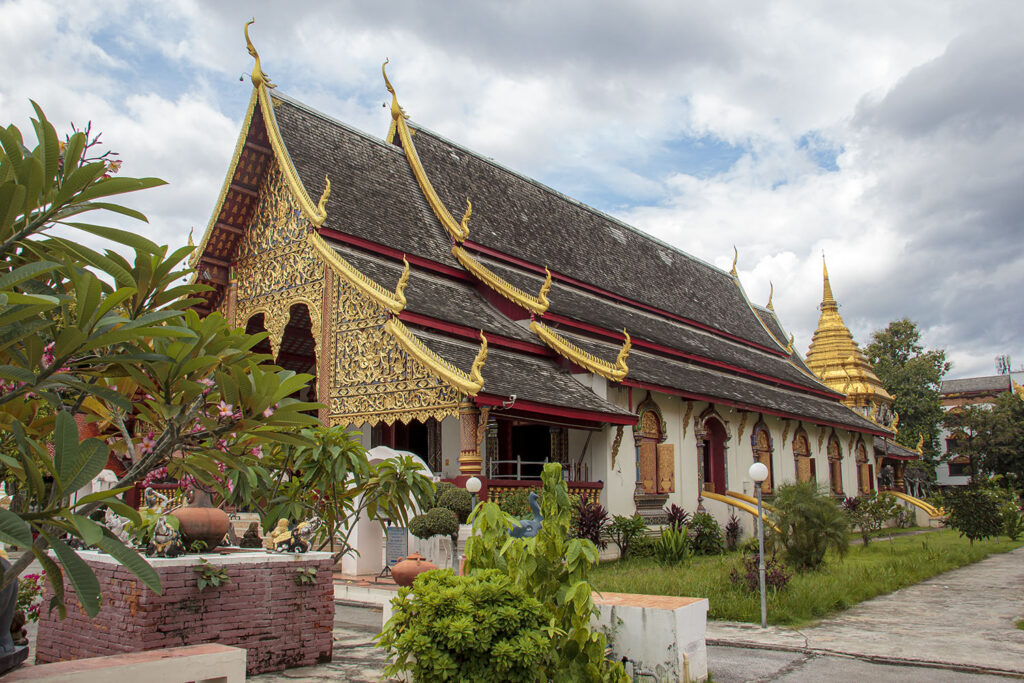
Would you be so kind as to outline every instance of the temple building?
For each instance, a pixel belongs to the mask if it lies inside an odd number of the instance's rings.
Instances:
[[[910,450],[892,440],[898,427],[899,417],[893,410],[893,397],[886,391],[867,358],[856,342],[839,313],[839,305],[832,292],[827,267],[823,261],[823,292],[818,325],[813,335],[806,357],[806,364],[827,386],[843,394],[845,404],[874,423],[891,432],[875,440],[874,447],[869,454],[868,448],[858,446],[853,456],[857,475],[857,493],[868,493],[875,489],[877,476],[879,487],[904,491],[903,471],[906,461],[920,458],[920,444],[917,451]],[[830,484],[833,494],[843,494],[841,477],[830,469]],[[830,458],[830,468],[835,461]]]
[[[518,487],[536,485],[543,462],[561,462],[572,492],[600,501],[614,514],[659,515],[664,504],[707,509],[723,521],[736,508],[748,509],[754,489],[746,469],[757,459],[770,467],[765,494],[784,481],[817,480],[848,496],[864,486],[861,459],[893,431],[879,414],[845,395],[847,387],[824,382],[799,358],[772,308],[750,303],[734,269],[728,273],[409,121],[386,74],[383,83],[391,95],[391,125],[382,139],[357,130],[276,91],[250,42],[253,91],[225,183],[193,262],[197,280],[210,286],[201,311],[220,312],[240,327],[269,333],[267,348],[281,366],[316,375],[307,398],[322,402],[321,421],[360,429],[366,446],[384,445],[419,453],[437,475],[460,482],[473,475],[484,480],[482,495],[495,499]],[[850,388],[863,383],[863,373],[851,375]]]

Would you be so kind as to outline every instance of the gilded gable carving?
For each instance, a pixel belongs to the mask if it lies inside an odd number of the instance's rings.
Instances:
[[[262,312],[273,353],[277,356],[292,305],[305,304],[309,312],[318,368],[320,364],[321,317],[325,263],[309,245],[305,238],[309,225],[289,191],[277,163],[268,170],[266,181],[260,191],[254,216],[241,244],[235,268],[237,282],[236,319],[242,324],[254,315]]]
[[[460,393],[440,380],[401,348],[384,326],[391,312],[340,278],[335,278],[332,294],[332,326],[334,348],[328,395],[330,424],[392,423],[416,420],[424,422],[430,418],[440,419],[457,414]]]

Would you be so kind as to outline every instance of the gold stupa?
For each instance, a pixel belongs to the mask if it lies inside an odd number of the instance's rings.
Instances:
[[[831,289],[827,268],[823,261],[824,284],[820,318],[805,359],[807,366],[830,388],[845,394],[844,403],[880,425],[893,428],[895,419],[892,409],[893,398],[882,385],[865,355],[857,345],[839,313],[838,306]]]

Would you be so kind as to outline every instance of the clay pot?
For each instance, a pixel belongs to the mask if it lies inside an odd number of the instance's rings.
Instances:
[[[413,553],[408,556],[394,565],[391,570],[392,576],[396,584],[400,586],[411,586],[415,578],[421,573],[438,568],[437,565],[433,564],[417,553]]]
[[[193,542],[199,540],[205,542],[206,546],[204,552],[211,551],[220,545],[228,531],[230,524],[229,516],[226,512],[211,505],[207,496],[197,492],[190,505],[172,510],[169,514],[179,519],[181,539],[187,550]]]

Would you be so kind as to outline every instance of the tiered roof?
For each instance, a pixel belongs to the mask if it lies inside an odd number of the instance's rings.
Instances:
[[[264,169],[272,154],[285,169],[294,169],[293,191],[306,195],[304,210],[332,257],[344,265],[343,276],[364,279],[392,303],[394,332],[413,353],[426,353],[449,368],[471,368],[482,377],[482,387],[470,386],[478,404],[509,406],[514,394],[513,411],[621,424],[636,418],[572,378],[575,373],[592,372],[624,386],[650,389],[863,432],[884,434],[880,427],[842,405],[840,395],[812,377],[785,342],[778,319],[752,307],[735,277],[416,125],[407,124],[395,96],[392,106],[394,121],[387,141],[376,139],[269,89],[257,63],[253,79],[256,91],[222,198],[196,261],[199,279],[215,286],[208,307],[225,291],[226,275],[217,268],[232,261],[231,245],[216,238],[235,194],[246,197],[256,183],[237,183],[240,162],[259,152]],[[324,189],[329,178],[330,188],[315,205],[306,188]],[[473,208],[457,221],[451,211],[467,209],[467,197]],[[411,267],[403,279],[404,258]],[[481,350],[480,330],[488,342]]]

